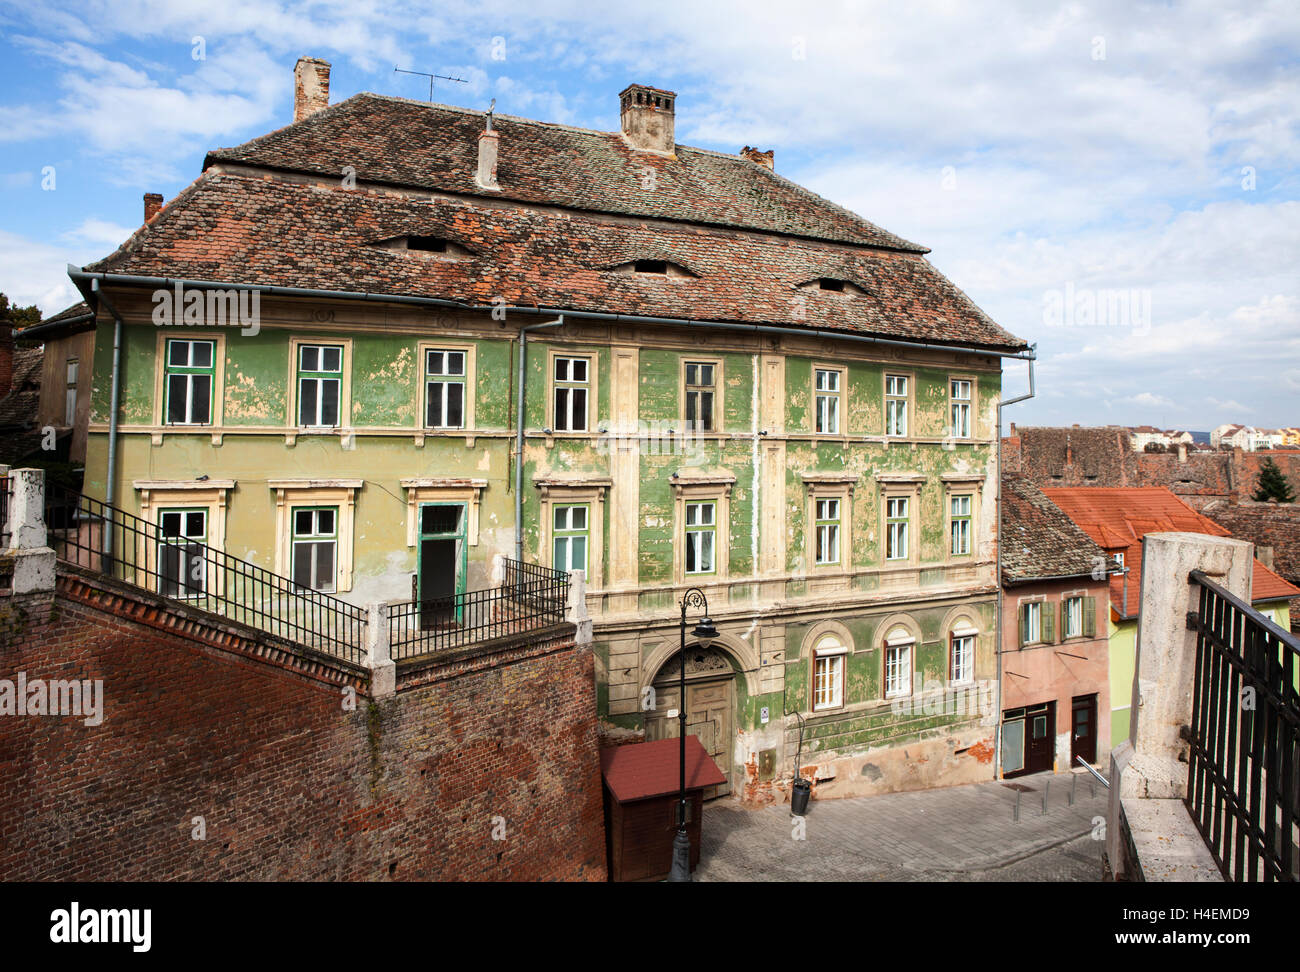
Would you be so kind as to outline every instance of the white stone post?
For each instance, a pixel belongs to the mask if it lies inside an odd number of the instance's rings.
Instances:
[[[1130,717],[1130,737],[1112,749],[1106,851],[1117,877],[1122,875],[1121,804],[1145,872],[1156,858],[1180,873],[1198,875],[1184,879],[1214,880],[1218,873],[1182,804],[1187,792],[1188,763],[1179,757],[1187,750],[1180,730],[1192,722],[1197,634],[1187,628],[1187,614],[1198,609],[1199,586],[1188,581],[1191,571],[1203,571],[1212,581],[1248,603],[1251,598],[1253,551],[1251,543],[1235,539],[1190,533],[1152,533],[1143,539],[1141,600]]]
[[[35,469],[17,469],[9,472],[11,491],[9,509],[10,542],[8,554],[13,560],[13,593],[20,594],[53,590],[55,585],[55,553],[47,544],[48,539],[44,515],[44,471]]]
[[[395,694],[396,674],[396,666],[391,657],[387,607],[383,602],[371,602],[368,608],[368,619],[366,645],[367,655],[366,662],[371,671],[371,693],[373,698],[387,698]]]
[[[586,598],[586,570],[571,570],[569,574],[570,584],[567,617],[577,628],[575,643],[580,645],[592,643],[593,638],[593,623],[587,609]]]

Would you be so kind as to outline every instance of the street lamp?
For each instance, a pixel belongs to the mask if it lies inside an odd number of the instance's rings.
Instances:
[[[686,614],[688,606],[703,608],[704,616],[692,631],[692,637],[702,648],[708,649],[718,637],[718,632],[708,614],[707,598],[699,588],[692,588],[685,592],[681,601],[679,680],[679,798],[677,816],[678,829],[673,842],[673,854],[669,882],[690,882],[690,843],[686,825],[687,805],[685,758],[686,720],[685,699],[686,683],[685,678],[686,656]]]

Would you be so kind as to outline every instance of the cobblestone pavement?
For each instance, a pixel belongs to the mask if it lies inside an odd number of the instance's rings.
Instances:
[[[870,797],[813,801],[805,818],[804,840],[794,838],[795,821],[785,804],[749,810],[724,799],[711,804],[704,810],[701,860],[694,879],[704,881],[1100,881],[1102,874],[1102,856],[1104,828],[1093,821],[1106,815],[1107,789],[1082,773],[1046,774],[1017,779]],[[1010,785],[1022,785],[1019,822],[1015,820],[1016,791]],[[1043,813],[1043,790],[1047,790],[1047,810]],[[1073,787],[1074,805],[1068,802]]]

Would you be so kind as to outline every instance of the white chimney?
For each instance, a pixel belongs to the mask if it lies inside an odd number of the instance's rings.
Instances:
[[[621,128],[624,137],[635,149],[670,155],[675,153],[675,92],[634,84],[629,86],[620,94]]]
[[[294,70],[295,87],[294,122],[298,122],[329,105],[329,83],[331,66],[329,62],[315,58],[299,57]]]
[[[499,146],[499,134],[493,127],[493,110],[489,109],[485,116],[485,130],[478,135],[478,156],[475,182],[482,189],[498,191],[497,169]]]

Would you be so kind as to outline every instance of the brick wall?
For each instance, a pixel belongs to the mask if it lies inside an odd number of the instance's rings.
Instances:
[[[562,637],[510,646],[400,673],[397,695],[373,703],[366,695],[366,671],[255,640],[253,635],[60,568],[56,594],[0,597],[0,677],[103,679],[103,724],[89,727],[78,717],[0,716],[0,874],[11,880],[447,880],[604,880],[605,861],[591,648],[573,645],[571,626]],[[206,840],[191,836],[200,815],[206,827]],[[347,690],[357,691],[355,709],[344,709]]]

